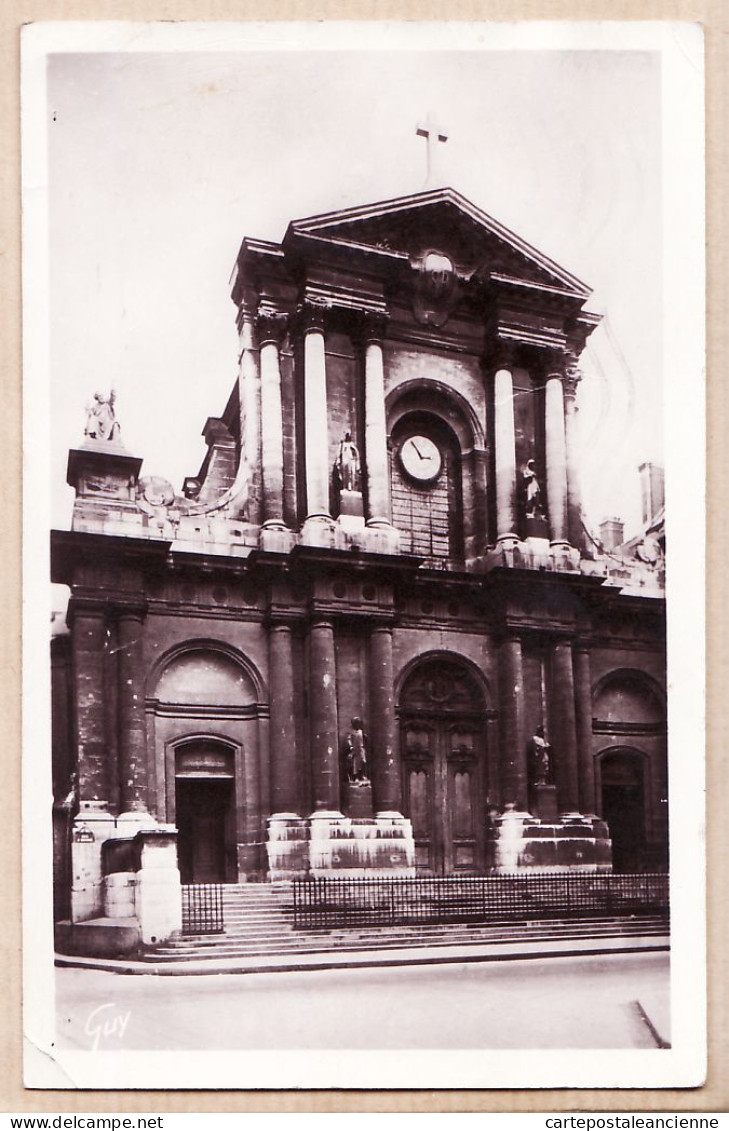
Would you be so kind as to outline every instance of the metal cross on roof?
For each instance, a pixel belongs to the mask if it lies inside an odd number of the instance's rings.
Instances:
[[[436,122],[432,111],[424,121],[418,125],[416,132],[417,136],[426,138],[426,177],[424,188],[438,187],[436,174],[438,167],[438,143],[445,143],[449,136],[445,128]]]

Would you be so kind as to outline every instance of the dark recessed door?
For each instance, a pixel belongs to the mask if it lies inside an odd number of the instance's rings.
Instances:
[[[178,778],[176,784],[176,804],[178,835],[178,856],[182,883],[201,883],[224,882],[227,878],[227,843],[233,797],[233,782],[229,779],[190,779]]]
[[[436,874],[476,871],[484,867],[485,807],[483,708],[478,710],[480,691],[469,673],[447,660],[423,665],[406,684],[401,701],[401,751],[405,811],[412,821],[416,850],[416,865],[419,871]]]
[[[601,759],[602,815],[608,826],[612,843],[613,871],[623,873],[641,871],[644,865],[645,849],[645,802],[642,758],[638,755],[625,752],[606,756]]]

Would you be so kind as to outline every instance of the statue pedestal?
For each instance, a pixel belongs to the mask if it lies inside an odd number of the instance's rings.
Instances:
[[[369,818],[373,817],[372,798],[372,787],[370,781],[354,782],[346,781],[342,787],[342,808],[346,815],[353,818]]]
[[[549,540],[550,536],[549,525],[547,519],[539,514],[531,517],[527,517],[524,522],[524,532],[526,540],[532,538]]]
[[[551,822],[556,822],[558,818],[557,793],[556,786],[547,784],[535,784],[532,788],[533,804],[532,808],[534,815],[542,821]]]
[[[364,531],[365,526],[363,500],[362,493],[358,491],[342,489],[339,494],[340,509],[338,523],[345,531],[352,533]]]

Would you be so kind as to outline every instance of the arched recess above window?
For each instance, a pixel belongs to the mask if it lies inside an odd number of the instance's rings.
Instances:
[[[251,706],[257,703],[259,696],[253,675],[242,662],[226,651],[213,645],[200,644],[176,652],[162,667],[152,687],[152,695],[160,702],[184,705],[215,704],[222,706],[241,707]]]
[[[483,450],[485,446],[485,435],[482,423],[473,407],[462,394],[437,379],[424,377],[411,379],[392,389],[387,398],[387,411],[388,431],[392,434],[401,419],[409,413],[422,412],[437,417],[454,432],[462,456],[475,449]]]
[[[665,726],[665,703],[661,692],[651,679],[641,671],[630,669],[621,669],[608,674],[599,681],[593,694],[593,715],[597,731],[613,731],[621,729],[660,730]]]

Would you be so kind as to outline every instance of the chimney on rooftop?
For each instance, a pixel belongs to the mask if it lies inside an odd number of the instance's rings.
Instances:
[[[604,550],[609,551],[614,550],[624,542],[624,525],[622,519],[615,517],[611,517],[603,520],[599,527],[599,533],[600,541]]]

